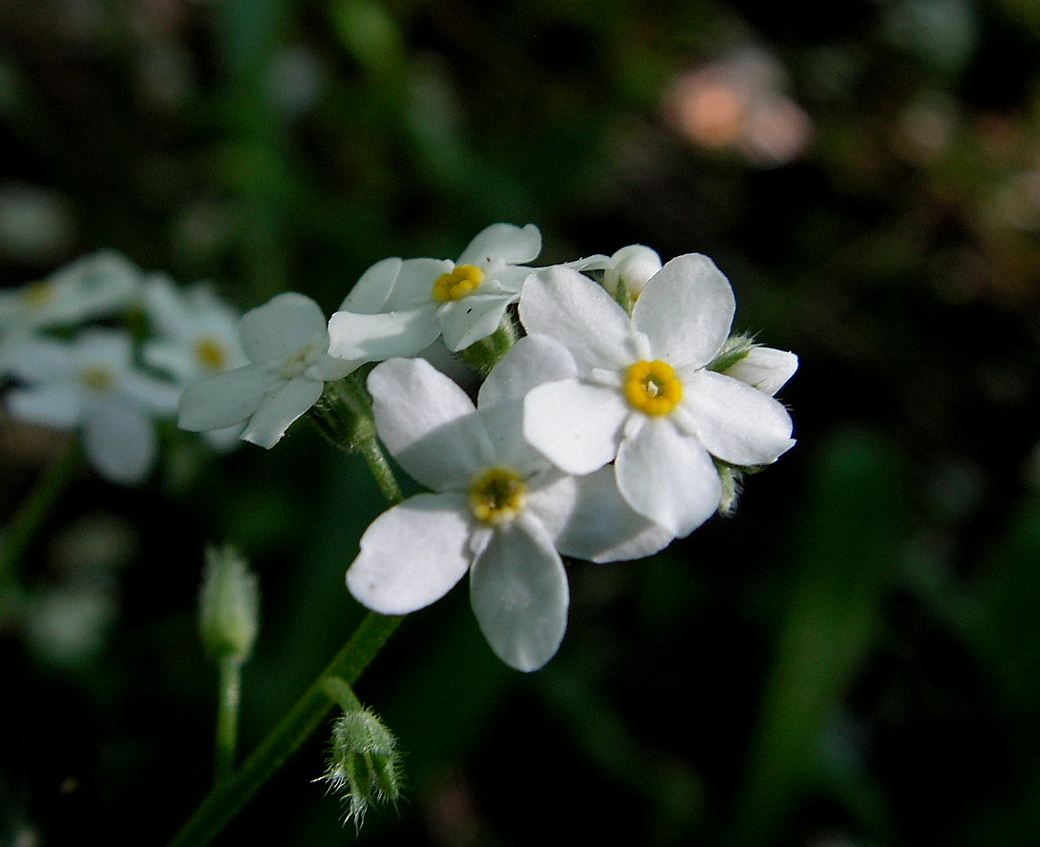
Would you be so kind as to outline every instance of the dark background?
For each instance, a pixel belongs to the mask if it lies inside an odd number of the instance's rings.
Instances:
[[[477,231],[496,220],[541,227],[546,264],[644,242],[668,257],[693,250],[712,255],[738,292],[737,327],[801,356],[801,369],[781,395],[795,418],[798,446],[748,485],[734,518],[716,518],[653,560],[572,567],[570,628],[559,655],[542,672],[521,676],[496,661],[478,633],[464,588],[407,620],[358,687],[407,750],[405,800],[370,814],[358,839],[366,844],[519,845],[611,840],[658,846],[1033,845],[1040,827],[1040,467],[1037,460],[1040,273],[1040,12],[1031,0],[881,0],[824,4],[722,2],[379,0],[3,0],[0,4],[0,285],[20,286],[95,248],[109,246],[184,283],[206,278],[242,310],[297,289],[332,311],[364,269],[386,255],[455,257]],[[79,474],[24,560],[19,577],[29,605],[0,629],[0,844],[164,843],[208,790],[216,677],[197,642],[194,605],[205,543],[233,542],[260,573],[264,613],[260,642],[245,675],[242,745],[251,749],[345,639],[362,614],[342,584],[362,530],[383,506],[361,460],[334,451],[303,423],[270,453],[250,446],[214,459],[193,436],[165,428],[162,466],[143,488],[128,491]],[[318,734],[247,807],[217,843],[340,844],[355,837],[320,784],[327,733]],[[12,515],[61,441],[0,418],[0,509]]]

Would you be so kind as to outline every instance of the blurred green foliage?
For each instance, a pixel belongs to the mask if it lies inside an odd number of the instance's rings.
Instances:
[[[405,749],[406,802],[368,814],[361,843],[463,845],[620,841],[653,845],[1024,845],[1040,830],[1040,424],[1040,17],[1030,0],[894,0],[827,4],[619,0],[396,0],[133,0],[5,0],[0,14],[0,285],[19,285],[101,245],[188,282],[206,277],[243,310],[289,288],[334,309],[366,266],[387,255],[452,257],[488,222],[538,223],[549,263],[642,241],[668,257],[693,250],[712,255],[737,288],[739,328],[801,355],[802,369],[784,392],[801,443],[775,467],[751,479],[734,519],[716,519],[650,562],[573,566],[570,628],[559,656],[542,672],[522,677],[497,663],[478,633],[464,589],[408,619],[358,687]],[[29,550],[21,575],[29,605],[0,631],[0,844],[163,843],[208,790],[215,681],[193,627],[205,544],[234,543],[260,575],[263,617],[256,657],[245,669],[242,743],[255,744],[350,633],[362,613],[343,588],[343,572],[381,503],[360,459],[337,454],[302,424],[270,453],[248,447],[214,460],[184,433],[164,432],[165,464],[148,487],[130,493],[82,473]],[[338,844],[355,837],[319,784],[327,738],[315,737],[245,810],[220,843]],[[0,420],[0,506],[11,515],[61,443]]]

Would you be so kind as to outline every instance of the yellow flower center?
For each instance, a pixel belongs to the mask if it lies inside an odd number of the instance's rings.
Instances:
[[[26,307],[31,310],[37,310],[43,307],[53,300],[54,296],[54,288],[49,282],[35,282],[27,285],[21,290],[21,298]]]
[[[432,293],[433,299],[439,303],[445,303],[461,299],[473,293],[482,283],[484,276],[483,271],[478,267],[469,264],[456,266],[453,270],[438,277],[434,283]]]
[[[498,466],[483,471],[474,478],[469,488],[469,505],[474,516],[479,520],[493,526],[498,526],[508,523],[517,517],[524,507],[526,496],[526,486],[519,474],[511,468]]]
[[[625,397],[632,407],[650,416],[660,416],[670,413],[681,400],[683,393],[682,384],[676,376],[672,367],[665,362],[658,360],[652,361],[640,361],[629,367],[623,385]]]
[[[219,372],[226,369],[228,357],[225,347],[215,340],[208,337],[202,337],[196,341],[194,351],[197,360],[205,370],[212,372]]]
[[[84,384],[89,388],[96,391],[108,393],[114,390],[116,385],[116,378],[112,371],[100,365],[87,365],[80,374]]]

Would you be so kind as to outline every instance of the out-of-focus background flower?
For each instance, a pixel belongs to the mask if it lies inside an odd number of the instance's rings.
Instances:
[[[860,0],[832,4],[622,0],[395,0],[3,0],[0,17],[0,287],[18,287],[102,246],[186,284],[204,279],[240,310],[291,288],[333,310],[366,267],[387,255],[452,257],[492,221],[540,225],[548,263],[645,242],[668,258],[691,250],[712,255],[737,290],[739,328],[801,356],[801,370],[781,394],[795,417],[799,446],[748,484],[735,518],[717,518],[651,561],[571,566],[570,632],[545,671],[521,676],[497,662],[479,635],[464,589],[408,619],[358,687],[406,749],[406,802],[368,814],[360,843],[466,845],[617,841],[653,845],[1023,845],[1040,831],[1040,128],[1040,12],[1031,0]],[[205,543],[234,543],[259,572],[264,616],[255,658],[245,669],[242,745],[255,744],[361,618],[342,577],[381,501],[360,459],[337,453],[303,424],[273,450],[245,447],[217,458],[194,436],[164,428],[159,468],[142,488],[117,488],[87,470],[77,476],[17,573],[17,602],[0,611],[0,844],[163,843],[203,797],[211,776],[215,673],[205,662],[194,621]],[[317,734],[247,807],[218,843],[338,844],[355,836],[319,783],[329,733]],[[0,506],[5,522],[63,446],[63,437],[0,417]]]

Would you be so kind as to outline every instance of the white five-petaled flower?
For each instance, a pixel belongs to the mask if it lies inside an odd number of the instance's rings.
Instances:
[[[300,293],[288,292],[276,296],[267,303],[245,313],[239,324],[241,343],[250,364],[203,378],[188,385],[181,398],[179,424],[184,429],[198,431],[221,429],[245,422],[242,439],[267,448],[276,444],[290,425],[307,411],[321,396],[325,382],[343,378],[361,363],[331,357],[328,353],[329,339],[324,314],[314,301]]]
[[[682,538],[706,520],[719,506],[722,484],[712,457],[739,467],[770,464],[793,445],[791,420],[785,408],[771,396],[742,380],[707,369],[726,342],[736,307],[730,283],[709,258],[697,253],[673,258],[645,284],[630,316],[601,288],[571,268],[550,268],[529,278],[520,302],[520,319],[529,333],[551,336],[571,353],[571,371],[565,378],[533,388],[525,400],[524,434],[528,441],[564,471],[583,475],[615,460],[619,490],[633,509]]]
[[[127,306],[136,292],[140,281],[140,271],[122,255],[110,250],[100,250],[61,269],[45,280],[28,284],[16,290],[0,292],[0,375],[6,370],[6,363],[18,346],[36,330],[56,326],[71,326],[87,320],[111,314]]]
[[[218,297],[210,286],[200,283],[186,289],[179,288],[164,274],[153,274],[144,278],[141,295],[153,334],[142,346],[142,358],[147,365],[167,374],[183,387],[198,379],[247,365],[249,360],[244,351],[239,337],[240,313]],[[242,422],[234,426],[204,431],[203,436],[216,450],[228,450],[238,443],[244,427]]]
[[[153,274],[144,278],[142,296],[153,334],[143,345],[142,354],[147,364],[168,374],[180,383],[186,384],[196,379],[240,367],[249,363],[239,337],[240,314],[218,296],[210,286],[200,283],[186,289],[179,288],[165,275]]]
[[[566,374],[571,364],[565,350],[545,338],[522,338],[492,372],[480,390],[477,407],[456,384],[423,359],[393,359],[377,366],[368,378],[379,435],[406,472],[435,492],[417,495],[383,513],[363,534],[360,553],[347,572],[347,585],[354,596],[367,607],[383,614],[406,614],[442,598],[469,570],[471,603],[482,630],[496,654],[516,670],[537,670],[555,654],[565,631],[569,594],[560,553],[600,562],[637,558],[656,552],[672,540],[671,533],[634,513],[619,495],[611,466],[582,478],[563,474],[521,438],[522,397],[534,384]]]
[[[509,306],[517,301],[524,281],[532,270],[524,264],[535,259],[541,250],[541,234],[535,225],[522,227],[501,223],[485,228],[471,242],[456,262],[424,258],[406,260],[391,258],[380,261],[366,271],[328,323],[331,337],[330,354],[344,359],[374,362],[419,353],[441,335],[451,351],[459,351],[496,332]]]
[[[28,338],[15,350],[10,362],[12,375],[23,385],[11,389],[7,396],[8,408],[14,416],[29,422],[61,429],[81,428],[85,452],[92,465],[105,477],[117,483],[132,484],[142,480],[154,463],[156,453],[155,416],[170,416],[175,412],[179,391],[176,386],[140,372],[133,366],[131,338],[123,331],[88,328],[71,341],[40,337]]]

